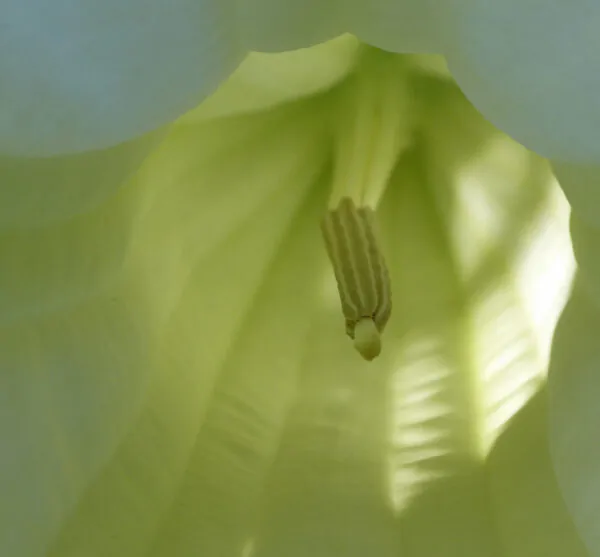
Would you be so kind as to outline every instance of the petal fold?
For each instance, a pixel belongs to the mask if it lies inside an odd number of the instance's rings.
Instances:
[[[297,329],[282,327],[277,314],[287,306],[268,300],[272,288],[279,289],[279,302],[285,302],[289,277],[303,257],[286,256],[286,235],[305,198],[322,167],[325,151],[319,139],[320,121],[306,112],[287,111],[264,117],[253,116],[191,126],[177,126],[134,180],[143,194],[139,199],[125,270],[138,289],[153,301],[147,307],[153,321],[159,324],[161,333],[156,337],[152,359],[155,371],[142,407],[99,474],[78,499],[77,510],[65,522],[49,554],[53,557],[72,557],[95,552],[118,557],[197,554],[197,549],[234,540],[234,530],[227,530],[229,537],[211,537],[211,515],[204,506],[225,471],[231,466],[234,483],[225,485],[228,489],[245,485],[238,444],[249,443],[248,451],[257,451],[257,474],[263,457],[254,444],[275,442],[283,398],[270,401],[269,378],[278,377],[283,393],[292,388],[295,359],[288,351],[302,336],[303,312]],[[241,411],[248,420],[254,415],[252,399],[273,427],[246,439],[255,429],[237,418]],[[213,518],[225,517],[225,526],[235,523],[235,513],[226,508],[216,509]],[[247,485],[248,504],[259,483],[251,473]],[[267,366],[264,361],[270,353],[280,365]],[[264,335],[273,341],[272,352],[263,347]],[[307,307],[298,299],[291,312]],[[294,242],[304,243],[303,236],[293,232]],[[235,499],[236,494],[227,490],[222,496]],[[285,275],[272,281],[271,272]],[[241,533],[247,518],[241,513]],[[290,365],[288,374],[283,373],[282,365]]]

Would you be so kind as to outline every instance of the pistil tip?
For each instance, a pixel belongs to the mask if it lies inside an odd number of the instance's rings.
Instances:
[[[356,325],[354,331],[354,346],[366,361],[371,361],[379,355],[381,351],[381,342],[379,332],[374,322],[371,318],[362,318]]]

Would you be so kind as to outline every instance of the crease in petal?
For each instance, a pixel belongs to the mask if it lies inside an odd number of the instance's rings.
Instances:
[[[392,510],[386,496],[385,369],[378,361],[372,366],[363,361],[349,346],[340,326],[339,307],[332,305],[319,307],[312,320],[307,346],[302,359],[296,396],[286,420],[282,438],[266,483],[264,504],[255,536],[253,556],[258,557],[272,557],[285,554],[291,557],[337,555],[355,556],[366,555],[392,556],[397,554],[396,534]]]
[[[41,0],[33,0],[25,4],[17,0],[7,0],[0,8],[0,19],[3,23],[0,94],[0,153],[17,156],[51,156],[106,148],[142,135],[175,119],[211,93],[235,69],[245,53],[237,35],[233,0],[179,0],[166,4],[158,0],[131,0],[126,3],[115,0],[57,0],[51,7]]]
[[[363,48],[355,73],[335,92],[331,101],[335,111],[335,155],[334,172],[329,203],[329,209],[335,209],[345,197],[351,198],[356,205],[376,208],[385,190],[399,156],[411,144],[415,121],[412,116],[413,104],[407,86],[407,73],[402,64],[389,55],[370,48]]]
[[[78,557],[84,552],[97,551],[116,556],[148,555],[163,521],[180,513],[183,525],[191,525],[200,506],[187,504],[185,491],[179,491],[197,472],[192,454],[208,411],[225,364],[236,357],[236,343],[244,337],[243,320],[253,306],[257,292],[285,233],[323,162],[306,117],[288,115],[275,115],[265,123],[259,118],[216,124],[177,127],[137,177],[145,194],[140,204],[142,213],[135,222],[136,236],[129,249],[127,269],[138,290],[147,294],[152,301],[152,318],[161,324],[162,333],[156,342],[153,361],[158,369],[137,420],[133,421],[108,461],[80,500],[76,510],[65,524],[49,555]],[[249,150],[247,139],[254,134],[254,142]],[[184,548],[187,537],[181,536],[180,547]],[[265,136],[265,130],[278,131]]]
[[[252,535],[257,521],[256,510],[259,506],[267,474],[277,451],[286,417],[295,396],[299,371],[307,343],[308,330],[316,305],[314,284],[324,263],[323,257],[315,258],[314,252],[320,241],[318,228],[313,225],[321,213],[324,200],[323,191],[312,191],[291,220],[271,264],[238,332],[218,379],[183,478],[167,517],[157,535],[150,554],[157,557],[162,555],[237,554]]]

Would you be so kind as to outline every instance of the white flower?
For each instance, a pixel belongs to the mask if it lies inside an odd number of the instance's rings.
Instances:
[[[597,283],[595,182],[600,151],[594,24],[600,12],[594,1],[573,8],[552,0],[537,11],[518,2],[448,1],[298,2],[200,0],[101,2],[9,2],[0,8],[3,48],[0,58],[0,236],[0,554],[18,557],[359,556],[600,555],[597,420]],[[345,336],[340,304],[318,226],[326,207],[345,195],[377,208],[391,278],[395,312],[383,336],[383,354],[370,365],[360,359]],[[568,207],[545,161],[488,124],[458,90],[440,57],[386,54],[347,35],[307,49],[280,54],[252,54],[235,70],[249,50],[278,51],[318,43],[347,31],[387,51],[442,52],[464,93],[493,124],[542,155],[550,156],[572,208],[572,241],[580,270],[555,339],[550,341],[573,274]],[[550,403],[546,409],[546,372],[550,364]],[[222,82],[218,92],[186,114]]]

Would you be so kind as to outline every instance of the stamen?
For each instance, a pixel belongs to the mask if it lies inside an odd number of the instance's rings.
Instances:
[[[397,58],[377,51],[367,50],[357,72],[346,85],[338,104],[339,117],[332,191],[329,202],[329,209],[335,209],[344,197],[351,197],[358,207],[367,206],[375,209],[385,191],[387,184],[401,152],[409,146],[413,119],[410,104],[411,99],[407,86],[405,69],[397,62]]]
[[[352,199],[348,197],[341,200],[337,208],[328,212],[322,222],[322,229],[327,251],[333,267],[337,283],[348,336],[355,340],[355,346],[364,358],[370,361],[379,354],[381,347],[379,335],[383,330],[391,314],[391,297],[389,276],[385,262],[376,240],[373,210],[367,207],[357,208]]]

